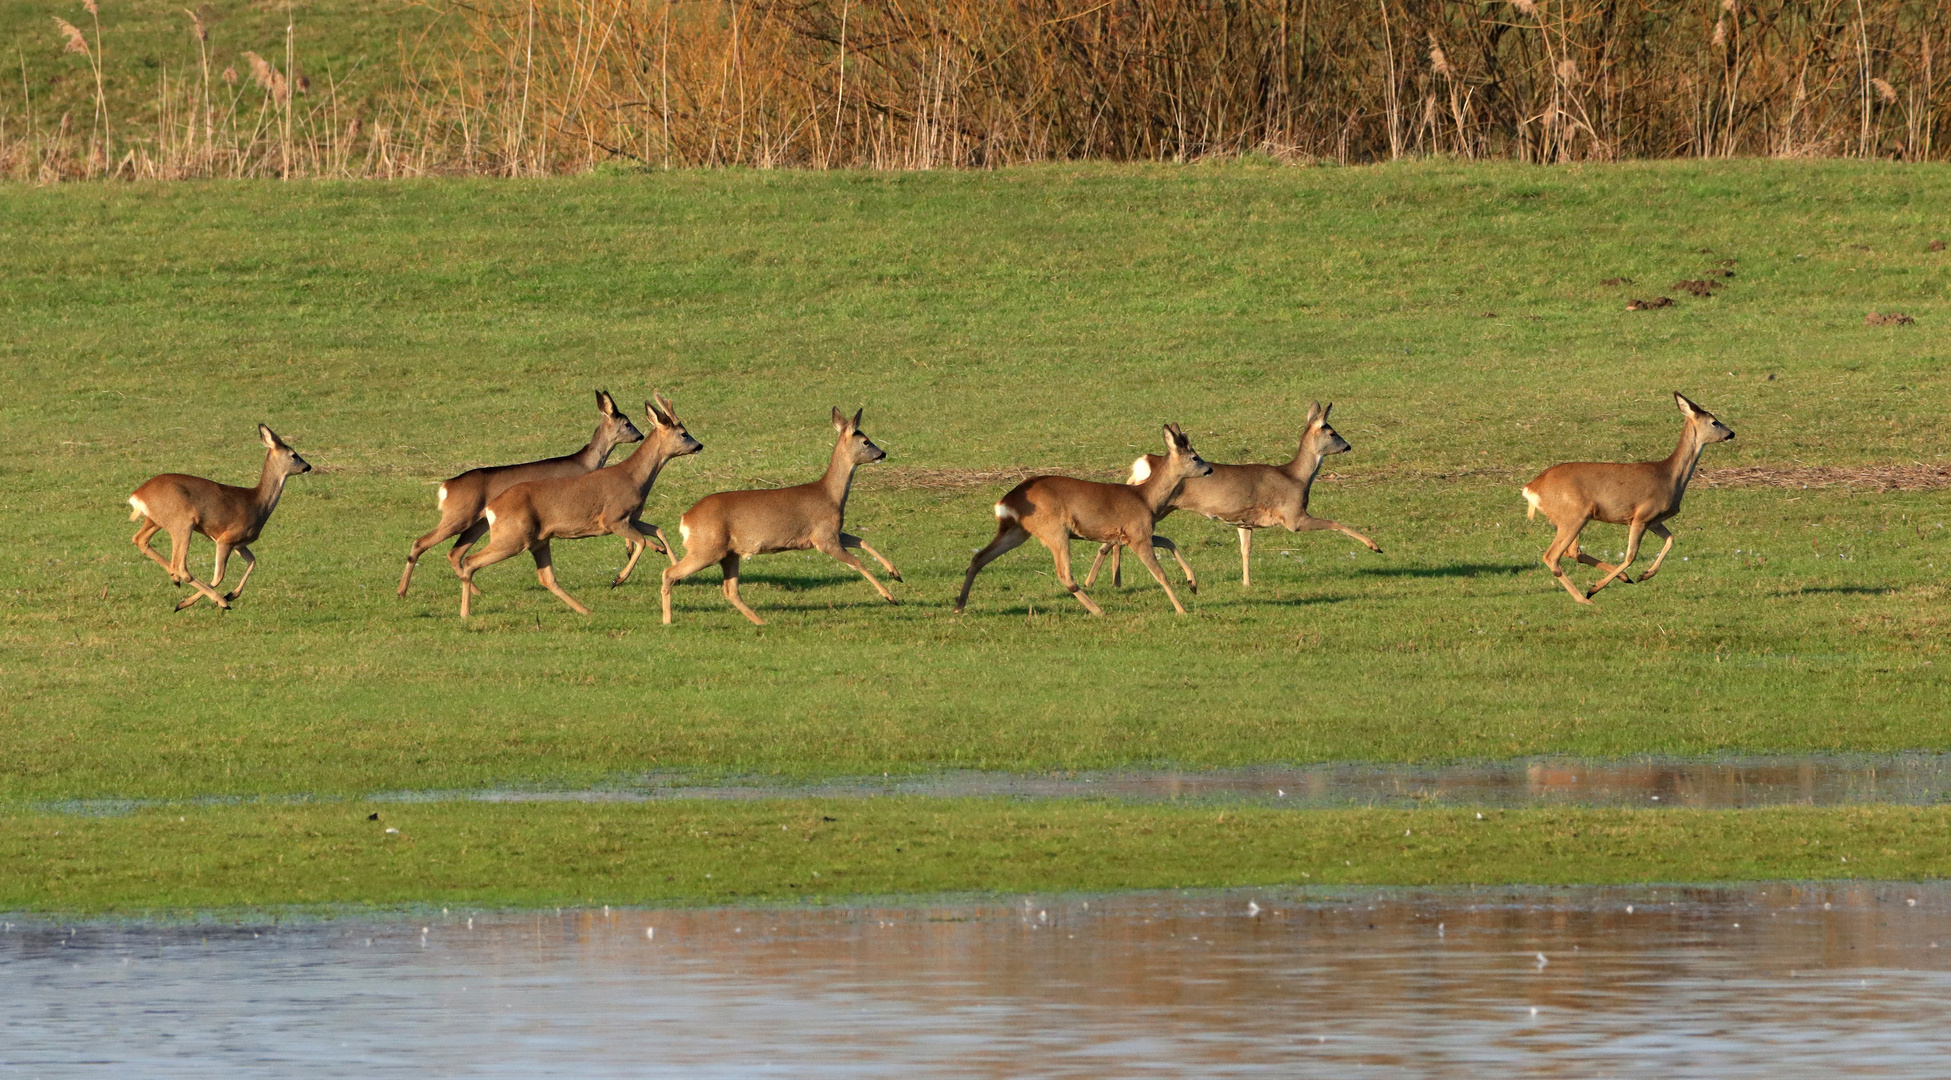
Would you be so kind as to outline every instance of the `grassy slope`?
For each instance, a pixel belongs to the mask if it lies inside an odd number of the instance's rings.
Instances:
[[[1951,811],[1941,807],[1723,811],[1539,810],[1291,811],[965,800],[877,799],[716,804],[498,806],[476,803],[378,806],[378,822],[357,804],[159,808],[116,819],[37,814],[0,817],[0,909],[94,913],[334,904],[507,906],[753,902],[903,893],[1061,891],[1266,885],[1703,882],[1767,877],[1887,879],[1944,876],[1951,868]]]
[[[8,395],[0,527],[32,541],[0,577],[6,798],[361,790],[574,782],[672,766],[819,772],[1376,758],[1941,747],[1947,496],[1762,490],[1698,491],[1678,524],[1681,547],[1660,580],[1577,611],[1535,565],[1549,530],[1521,518],[1516,484],[1555,459],[1664,455],[1678,426],[1665,391],[1682,386],[1741,432],[1707,464],[1945,461],[1947,257],[1923,251],[1951,189],[1945,170],[1743,162],[1559,170],[1432,165],[1356,170],[1046,168],[980,175],[695,174],[515,183],[101,187],[0,190]],[[431,484],[467,466],[567,450],[586,434],[592,385],[634,401],[655,384],[672,394],[708,450],[668,471],[647,516],[666,525],[708,490],[805,478],[825,459],[828,403],[861,404],[893,459],[863,471],[850,521],[909,573],[905,606],[888,610],[847,570],[812,554],[748,562],[748,595],[775,625],[755,632],[718,600],[714,570],[682,590],[678,626],[656,626],[653,576],[612,594],[600,587],[621,546],[602,540],[558,547],[562,577],[598,611],[580,620],[539,590],[520,561],[484,572],[484,615],[464,628],[438,562],[404,603],[391,594],[406,542],[433,523]],[[1201,520],[1170,519],[1210,584],[1182,621],[1147,582],[1091,621],[1064,598],[1033,547],[990,569],[963,620],[946,615],[968,550],[988,538],[996,486],[916,489],[896,469],[1038,465],[1111,473],[1179,418],[1215,460],[1284,458],[1311,397],[1329,398],[1355,451],[1331,466],[1369,483],[1323,483],[1316,506],[1380,539],[1379,558],[1332,534],[1262,534],[1260,585],[1248,596],[1229,578],[1231,532]],[[237,481],[255,473],[257,418],[281,429],[322,470],[297,480],[258,548],[264,564],[235,613],[169,613],[174,591],[126,545],[125,493],[165,467]],[[1622,273],[1657,287],[1724,257],[1739,258],[1740,277],[1718,298],[1632,316],[1598,279]],[[1870,308],[1911,311],[1917,328],[1865,329]]]

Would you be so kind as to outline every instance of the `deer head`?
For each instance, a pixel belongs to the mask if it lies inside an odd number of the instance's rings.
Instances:
[[[1734,439],[1735,433],[1712,414],[1676,391],[1674,397],[1679,410],[1688,422],[1690,432],[1700,446]]]
[[[645,401],[646,414],[651,425],[654,443],[665,449],[667,459],[698,453],[705,447],[693,438],[675,413],[672,403],[660,393],[653,391],[655,402]]]
[[[266,465],[280,470],[283,476],[287,476],[305,473],[311,471],[312,467],[270,429],[267,425],[260,423],[258,429],[262,442],[270,453]]]
[[[844,453],[845,459],[854,464],[868,463],[884,459],[888,455],[860,430],[863,410],[859,410],[848,420],[836,406],[832,411],[832,423],[841,438],[837,452]]]

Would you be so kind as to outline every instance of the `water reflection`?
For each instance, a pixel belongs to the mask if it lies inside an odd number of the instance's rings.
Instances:
[[[1951,1037],[1951,889],[1943,885],[1768,885],[1740,888],[1154,894],[877,908],[580,911],[273,926],[11,926],[0,938],[0,1072],[49,1077],[114,1071],[144,1076],[437,1075],[746,1077],[1463,1076],[1490,1067],[1525,1076],[1942,1076]]]
[[[1144,800],[1239,799],[1308,807],[1443,804],[1513,807],[1534,805],[1740,807],[1787,804],[1832,805],[1867,803],[1925,805],[1951,800],[1951,757],[1932,753],[1882,757],[1592,761],[1548,760],[1468,763],[1430,766],[1353,764],[1201,771],[1172,770],[1034,775],[968,772],[885,780],[850,780],[798,785],[764,784],[686,785],[678,778],[650,778],[638,785],[586,791],[485,791],[465,795],[493,801],[704,799],[751,799],[786,796],[853,797],[883,795],[1062,797],[1099,796]]]

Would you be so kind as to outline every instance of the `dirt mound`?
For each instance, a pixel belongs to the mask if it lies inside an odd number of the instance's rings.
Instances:
[[[1712,297],[1712,286],[1708,281],[1699,279],[1684,279],[1674,283],[1669,288],[1687,292],[1697,297]]]
[[[1629,301],[1626,310],[1631,311],[1649,310],[1674,306],[1675,302],[1671,297],[1662,296],[1652,300],[1636,299]]]
[[[1873,312],[1865,316],[1865,325],[1874,327],[1910,325],[1915,322],[1914,318],[1906,314],[1900,313],[1881,313]]]

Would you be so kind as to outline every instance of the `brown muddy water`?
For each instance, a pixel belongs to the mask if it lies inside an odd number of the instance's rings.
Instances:
[[[1951,1066],[1951,885],[1772,885],[1734,887],[1157,893],[840,907],[470,913],[240,925],[9,923],[0,934],[0,1075],[28,1077],[572,1076],[577,1077],[1473,1077],[1945,1077]]]

